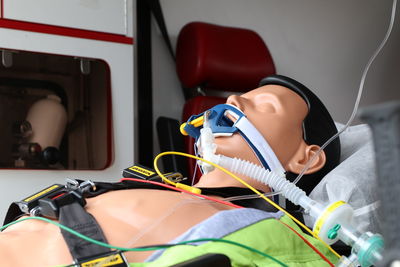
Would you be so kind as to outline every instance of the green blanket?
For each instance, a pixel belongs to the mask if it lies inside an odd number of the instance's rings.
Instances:
[[[279,221],[272,218],[261,221],[228,235],[224,237],[224,239],[238,242],[257,249],[273,257],[288,266],[300,266],[304,267],[311,266],[330,266],[325,260],[312,249],[305,242],[283,223],[287,224],[299,233],[320,251],[334,264],[338,259],[318,240],[303,233],[297,225],[287,216],[283,216]],[[130,266],[135,267],[154,267],[169,266],[175,264],[209,253],[219,253],[227,255],[230,258],[232,266],[283,266],[269,258],[243,248],[229,244],[217,242],[208,242],[197,246],[189,245],[180,245],[168,249],[158,258],[154,262],[138,263],[131,263]]]

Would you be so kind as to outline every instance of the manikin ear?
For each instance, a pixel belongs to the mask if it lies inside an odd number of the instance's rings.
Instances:
[[[303,141],[298,150],[293,158],[289,162],[286,167],[287,167],[287,171],[298,174],[300,173],[311,158],[316,154],[320,147],[317,145],[308,145]],[[313,173],[318,171],[325,165],[326,161],[326,157],[324,151],[321,151],[317,157],[313,161],[309,166],[309,167],[305,174]]]

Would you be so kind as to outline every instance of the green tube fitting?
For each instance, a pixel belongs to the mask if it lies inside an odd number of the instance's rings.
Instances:
[[[359,262],[362,267],[368,267],[375,264],[379,258],[377,258],[377,255],[380,255],[383,249],[384,243],[384,242],[381,236],[376,234],[370,237],[366,240],[364,245],[360,247],[358,253],[357,252]]]
[[[333,228],[329,230],[327,234],[328,238],[332,240],[336,238],[338,234],[338,230],[342,227],[341,226],[340,224],[336,224]]]

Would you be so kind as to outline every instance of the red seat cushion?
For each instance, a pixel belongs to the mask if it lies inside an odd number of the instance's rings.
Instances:
[[[256,32],[246,29],[220,26],[201,22],[192,22],[183,27],[178,37],[176,53],[176,60],[177,72],[180,79],[185,88],[193,88],[198,86],[205,87],[209,89],[227,91],[246,91],[256,88],[260,80],[265,77],[276,73],[274,63],[267,47],[261,38]]]

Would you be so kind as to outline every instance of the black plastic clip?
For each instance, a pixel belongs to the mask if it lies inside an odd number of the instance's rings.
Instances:
[[[53,219],[57,219],[59,215],[59,208],[64,205],[67,205],[74,202],[78,202],[83,208],[86,204],[86,202],[83,193],[90,190],[96,190],[95,184],[92,181],[88,180],[81,183],[75,180],[71,179],[67,179],[66,185],[55,184],[42,190],[37,193],[30,196],[18,202],[15,202],[23,213],[28,214],[34,216],[41,216],[48,217]]]
[[[36,208],[38,205],[40,199],[48,197],[48,196],[56,194],[61,191],[64,190],[65,186],[60,184],[54,184],[20,201],[13,203],[17,204],[21,211],[22,212],[26,214],[30,214],[32,210]]]
[[[139,164],[137,164],[123,170],[123,174],[122,172],[123,177],[128,178],[134,178],[153,181],[159,182],[163,182],[162,181],[161,177],[157,174],[155,170],[144,166]],[[173,182],[181,182],[187,179],[187,178],[182,175],[181,173],[175,172],[171,172],[167,173],[163,173],[165,177]]]

